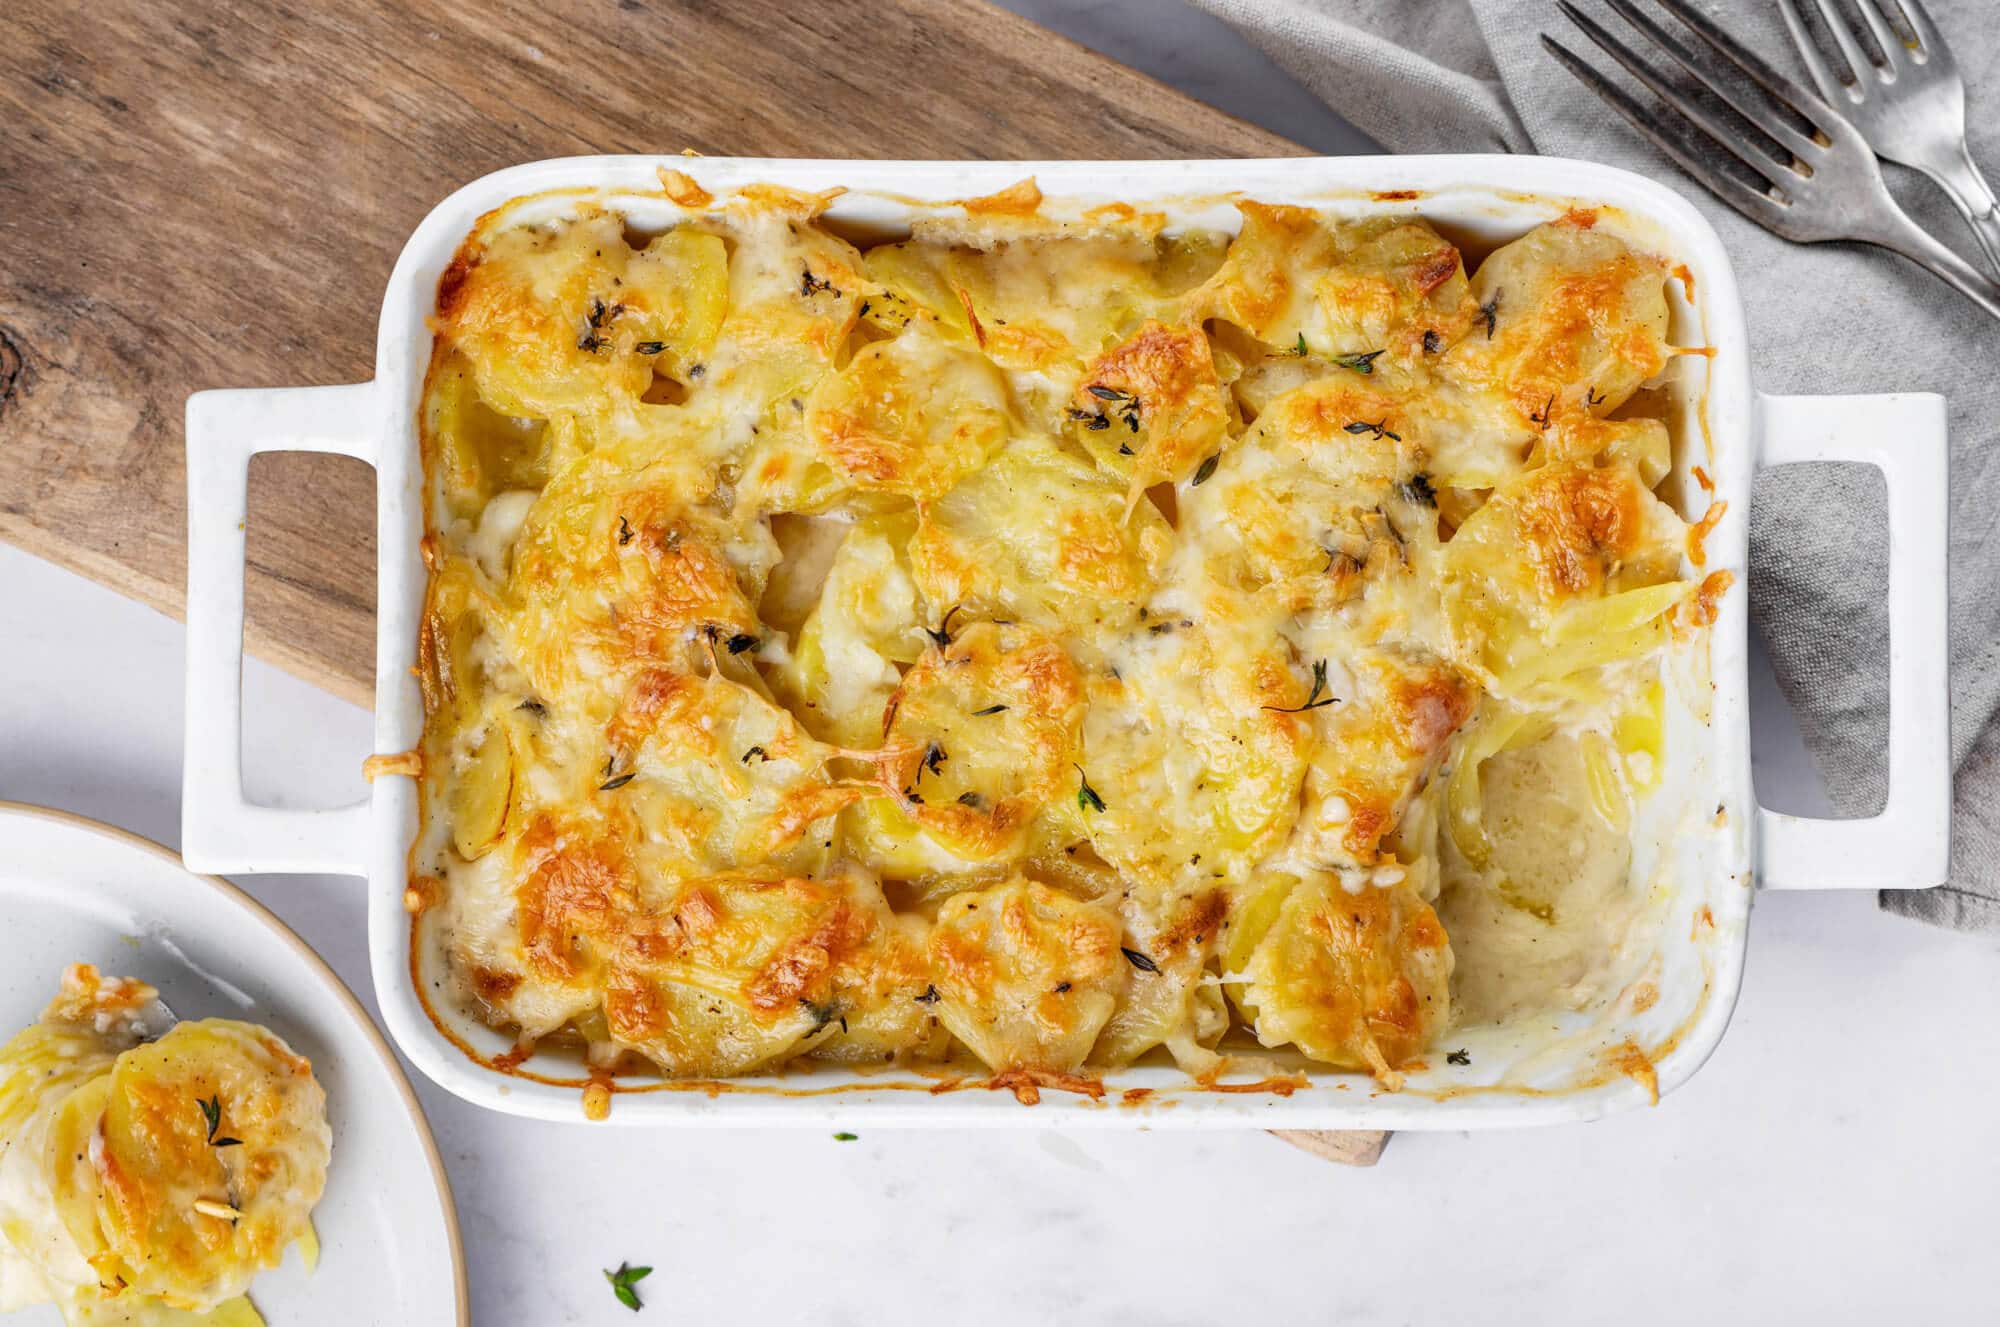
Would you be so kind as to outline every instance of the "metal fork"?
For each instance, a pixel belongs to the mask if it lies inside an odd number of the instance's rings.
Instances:
[[[1966,139],[1964,84],[1950,51],[1919,0],[1896,0],[1910,28],[1907,38],[1893,23],[1880,0],[1854,0],[1881,56],[1880,64],[1863,51],[1832,0],[1814,0],[1821,19],[1845,63],[1845,74],[1836,71],[1806,28],[1797,0],[1778,0],[1784,22],[1820,93],[1858,130],[1878,156],[1918,169],[1938,184],[1966,218],[1995,270],[2000,272],[2000,203],[1970,155]]]
[[[1671,109],[1649,108],[1548,35],[1540,39],[1552,55],[1687,172],[1738,211],[1772,232],[1796,242],[1855,241],[1884,247],[1920,264],[2000,320],[2000,287],[1913,222],[1887,193],[1875,156],[1858,132],[1828,105],[1781,74],[1683,0],[1655,0],[1681,25],[1760,88],[1758,93],[1719,73],[1715,59],[1690,47],[1629,0],[1606,0],[1613,10],[1667,54],[1746,124],[1686,91],[1567,0],[1557,0],[1565,16]]]

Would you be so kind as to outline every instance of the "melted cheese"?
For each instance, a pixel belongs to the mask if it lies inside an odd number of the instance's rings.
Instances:
[[[1651,491],[1667,470],[1669,437],[1634,394],[1667,363],[1663,265],[1576,216],[1533,231],[1468,272],[1456,248],[1421,220],[1359,221],[1245,201],[1240,234],[1168,234],[1159,216],[1116,206],[1056,221],[1030,186],[918,222],[908,240],[860,248],[822,223],[829,196],[752,186],[719,199],[681,191],[697,215],[645,242],[595,203],[537,226],[486,218],[440,286],[437,349],[423,415],[434,562],[419,662],[426,700],[425,835],[413,860],[464,1001],[525,1041],[574,1032],[603,1071],[631,1052],[678,1076],[748,1073],[804,1056],[903,1063],[970,1054],[999,1074],[1069,1075],[1165,1048],[1193,1073],[1214,1073],[1232,1016],[1261,1041],[1394,1082],[1451,1020],[1454,951],[1431,904],[1444,889],[1473,944],[1512,945],[1480,903],[1575,864],[1517,862],[1518,785],[1561,769],[1558,791],[1605,831],[1584,837],[1592,880],[1622,877],[1617,838],[1665,757],[1655,681],[1683,577],[1684,525]],[[1528,762],[1516,754],[1553,734],[1581,743],[1576,763]],[[1479,954],[1458,962],[1486,1011],[1492,966]],[[1584,955],[1611,942],[1596,932],[1548,951]]]
[[[308,1063],[270,1033],[250,1024],[218,1019],[172,1024],[150,988],[78,965],[64,974],[63,990],[39,1022],[0,1048],[0,1290],[0,1309],[53,1299],[70,1323],[247,1327],[262,1321],[242,1294],[257,1271],[276,1265],[293,1242],[316,1248],[308,1216],[324,1187],[331,1142],[323,1094]]]

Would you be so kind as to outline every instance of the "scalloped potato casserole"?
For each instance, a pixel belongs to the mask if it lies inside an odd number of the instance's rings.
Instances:
[[[440,280],[422,421],[430,576],[418,665],[428,713],[409,904],[447,959],[452,996],[527,1045],[569,1038],[602,1076],[648,1066],[678,1079],[742,1075],[803,1059],[982,1069],[1026,1098],[1156,1053],[1206,1082],[1261,1043],[1396,1085],[1454,1023],[1577,984],[1634,911],[1627,826],[1662,769],[1662,668],[1670,639],[1702,628],[1727,577],[1699,578],[1699,538],[1659,496],[1671,443],[1648,391],[1670,363],[1665,265],[1574,210],[1467,266],[1456,246],[1414,214],[1364,219],[1242,200],[1236,232],[1176,228],[1129,205],[1057,213],[1030,183],[923,215],[906,236],[847,236],[824,216],[833,197],[752,186],[714,199],[671,171],[662,180],[682,219],[653,233],[585,196],[558,215],[489,214]]]
[[[0,1312],[53,1301],[71,1327],[263,1327],[264,1320],[244,1294],[254,1276],[297,1244],[310,1268],[319,1250],[309,1215],[323,1192],[332,1145],[323,1092],[308,1062],[262,1026],[226,1019],[175,1022],[151,986],[77,963],[63,973],[60,991],[37,1022],[0,1047]]]

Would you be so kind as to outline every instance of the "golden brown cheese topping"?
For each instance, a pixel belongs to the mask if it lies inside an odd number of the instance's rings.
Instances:
[[[278,1265],[288,1246],[318,1247],[308,1219],[324,1188],[331,1147],[325,1097],[308,1062],[265,1028],[224,1018],[174,1023],[151,987],[79,964],[65,971],[61,992],[37,1022],[0,1048],[0,1310],[52,1299],[69,1322],[213,1323],[220,1327],[255,1327],[263,1321],[243,1294],[257,1271]]]
[[[1618,838],[1665,756],[1658,670],[1676,608],[1690,599],[1683,520],[1655,494],[1672,452],[1648,392],[1671,359],[1663,265],[1582,213],[1535,229],[1468,269],[1456,247],[1420,218],[1353,219],[1244,201],[1238,234],[1177,230],[1131,206],[1064,214],[1029,187],[919,219],[908,238],[860,248],[823,222],[831,198],[756,186],[714,199],[680,181],[681,220],[658,235],[587,199],[555,221],[488,216],[442,280],[423,426],[433,564],[419,662],[427,705],[419,938],[442,945],[463,1001],[524,1040],[578,1036],[600,1076],[644,1061],[673,1076],[723,1077],[803,1059],[947,1066],[966,1057],[1030,1083],[1123,1065],[1158,1046],[1205,1079],[1241,1052],[1228,1030],[1393,1084],[1452,1021],[1454,953],[1435,906],[1444,892],[1536,901],[1485,832],[1486,770],[1580,770],[1569,792]],[[1493,759],[1558,742],[1574,760]]]

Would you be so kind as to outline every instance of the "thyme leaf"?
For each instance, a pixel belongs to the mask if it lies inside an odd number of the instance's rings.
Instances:
[[[1192,477],[1191,486],[1197,487],[1208,481],[1214,474],[1219,463],[1219,453],[1209,455],[1199,466]]]
[[[1159,972],[1158,963],[1148,955],[1140,951],[1121,946],[1121,952],[1128,962],[1135,968],[1143,972],[1154,974]]]
[[[726,644],[727,652],[732,655],[738,655],[755,648],[761,643],[759,637],[747,634],[738,634],[729,638]]]
[[[973,712],[973,717],[984,717],[1007,711],[1010,707],[1003,703],[988,706]]]
[[[1463,1066],[1470,1064],[1470,1055],[1465,1049],[1457,1049],[1449,1052],[1446,1058],[1448,1063],[1452,1065]]]
[[[636,776],[636,771],[628,771],[628,772],[608,779],[599,785],[599,791],[614,791],[623,787],[631,782]]]
[[[651,340],[638,342],[634,346],[634,353],[647,356],[656,355],[665,352],[666,346],[665,341]]]
[[[769,762],[771,758],[765,749],[760,745],[753,745],[741,756],[741,763],[748,765],[754,756],[762,762]]]
[[[1304,333],[1301,331],[1294,346],[1289,349],[1287,353],[1294,357],[1304,358],[1310,354]]]
[[[1436,493],[1432,480],[1427,473],[1419,472],[1398,484],[1399,493],[1405,501],[1417,506],[1436,507]]]
[[[1372,375],[1374,368],[1374,361],[1385,352],[1382,348],[1369,352],[1344,355],[1335,358],[1333,362],[1337,366],[1350,369],[1365,375]]]
[[[1492,340],[1497,322],[1497,314],[1503,292],[1497,291],[1489,301],[1479,307],[1479,316],[1485,325],[1486,339]]]
[[[1423,335],[1422,346],[1424,354],[1437,354],[1443,349],[1443,339],[1435,329],[1426,329]]]

